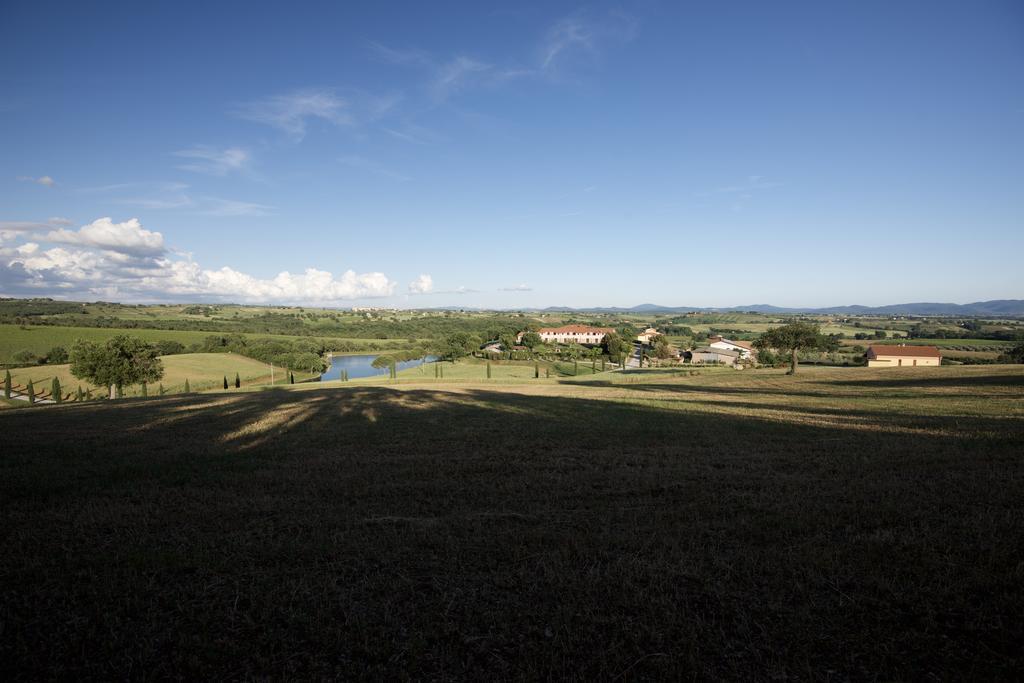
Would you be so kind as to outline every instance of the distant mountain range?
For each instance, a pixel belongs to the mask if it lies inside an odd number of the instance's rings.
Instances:
[[[876,306],[850,305],[816,308],[791,308],[760,304],[720,308],[677,306],[664,306],[648,303],[627,308],[613,307],[583,308],[561,307],[546,307],[542,312],[562,311],[587,313],[645,313],[660,314],[683,313],[691,311],[712,312],[753,312],[767,314],[828,314],[875,315],[962,316],[1024,316],[1024,300],[1009,299],[978,302],[965,304],[922,302]]]

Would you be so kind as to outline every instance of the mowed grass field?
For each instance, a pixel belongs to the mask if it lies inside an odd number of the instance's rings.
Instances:
[[[773,370],[695,375],[644,371],[557,381],[353,384],[142,399],[0,412],[0,671],[7,679],[70,678],[655,679],[879,679],[1014,680],[1024,666],[1024,366],[905,369],[804,369],[794,378]]]
[[[186,378],[192,391],[222,388],[225,375],[232,387],[237,372],[243,385],[271,383],[271,373],[268,365],[259,361],[232,353],[195,353],[160,357],[164,367],[164,377],[149,387],[149,393],[155,393],[160,383],[170,393],[183,391]],[[64,393],[73,392],[80,386],[101,391],[105,388],[95,386],[72,376],[69,364],[59,364],[10,369],[13,385],[25,386],[31,378],[37,390],[49,391],[54,375],[60,382]],[[277,384],[288,383],[287,371],[278,368],[274,378]],[[126,395],[136,395],[142,388],[138,386],[124,387]],[[309,378],[311,373],[295,372],[296,381]]]

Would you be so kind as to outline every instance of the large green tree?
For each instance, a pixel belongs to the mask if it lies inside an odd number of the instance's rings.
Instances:
[[[480,342],[478,338],[467,333],[463,332],[457,332],[446,337],[440,342],[437,349],[438,355],[445,359],[453,361],[471,353],[479,347]]]
[[[791,358],[791,367],[787,374],[796,374],[797,368],[799,351],[822,348],[827,345],[827,341],[821,334],[818,326],[807,322],[792,322],[776,328],[771,328],[755,340],[754,346],[759,349],[771,349],[790,354]]]
[[[154,382],[163,378],[163,366],[158,357],[159,351],[155,346],[135,337],[127,335],[118,335],[101,344],[79,339],[72,348],[70,372],[76,377],[100,386],[110,387],[110,397],[115,398],[119,395],[121,387],[144,382]]]
[[[607,354],[612,358],[617,358],[624,354],[628,354],[632,352],[632,345],[630,341],[624,338],[615,331],[606,335],[603,343]]]

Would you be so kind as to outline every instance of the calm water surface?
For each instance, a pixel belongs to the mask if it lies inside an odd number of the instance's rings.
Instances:
[[[371,366],[373,360],[381,354],[373,354],[371,355],[358,355],[334,356],[330,367],[321,377],[322,381],[336,380],[340,379],[342,369],[347,370],[350,379],[388,374],[388,368],[377,369]],[[420,359],[396,363],[399,371],[409,368],[417,367],[437,359],[433,356],[427,356]]]

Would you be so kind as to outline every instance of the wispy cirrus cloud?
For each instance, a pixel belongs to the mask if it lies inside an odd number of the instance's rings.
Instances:
[[[484,74],[490,71],[493,67],[492,65],[469,57],[460,55],[438,66],[428,88],[434,100],[439,102],[447,99],[455,93],[473,84]]]
[[[181,150],[171,153],[175,156],[188,161],[176,167],[181,170],[217,176],[223,176],[234,171],[248,171],[252,160],[251,153],[245,149],[237,147],[231,147],[222,149],[203,145],[199,145],[185,150]]]
[[[520,284],[515,286],[499,288],[497,291],[510,292],[526,292],[533,291],[533,288],[525,284]]]
[[[295,141],[300,141],[305,137],[309,120],[318,119],[337,126],[352,125],[354,121],[349,111],[349,102],[340,97],[333,88],[306,88],[267,97],[239,105],[233,112],[237,117],[276,128],[282,131]]]
[[[630,42],[636,37],[639,24],[635,18],[623,12],[611,11],[604,13],[588,10],[582,10],[552,23],[544,32],[530,55],[488,61],[463,52],[445,60],[418,48],[399,48],[372,41],[368,43],[371,55],[382,62],[418,69],[426,73],[422,88],[435,103],[443,102],[459,93],[478,86],[494,87],[509,81],[526,78],[560,78],[574,68],[597,62],[609,47]]]
[[[17,180],[24,182],[30,182],[47,187],[52,187],[56,185],[56,181],[49,175],[44,175],[39,177],[25,176],[17,176]]]
[[[538,49],[538,67],[540,71],[548,74],[585,60],[592,62],[599,59],[604,50],[611,45],[628,43],[636,37],[639,26],[638,21],[630,15],[619,11],[611,11],[603,14],[588,10],[581,10],[554,23],[548,28]]]
[[[357,155],[346,155],[338,159],[339,162],[352,168],[363,170],[378,176],[401,182],[406,182],[412,180],[411,177],[394,171],[375,161],[361,157]]]
[[[250,216],[264,216],[271,213],[275,207],[257,203],[210,197],[206,197],[202,200],[197,212],[203,215],[227,217]]]

